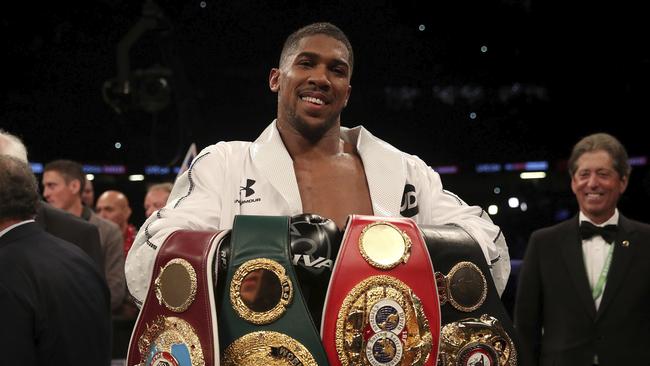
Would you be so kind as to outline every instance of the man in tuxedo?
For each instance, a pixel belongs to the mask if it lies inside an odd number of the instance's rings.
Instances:
[[[104,274],[104,265],[103,254],[101,248],[99,232],[95,226],[73,215],[49,205],[45,202],[41,202],[37,210],[35,221],[47,232],[51,234],[76,245],[89,255],[92,260],[96,263],[100,273]],[[25,163],[28,163],[27,150],[24,144],[18,137],[0,129],[0,155],[3,154],[9,155],[19,159]]]
[[[111,357],[111,331],[110,294],[103,277],[90,258],[74,245],[46,233],[34,220],[39,202],[38,184],[28,165],[19,159],[5,154],[0,154],[0,313],[4,314],[0,339],[5,351],[2,356],[2,364],[13,365],[109,365]]]
[[[532,365],[578,366],[595,365],[605,366],[641,364],[645,362],[646,349],[650,341],[650,225],[631,220],[622,215],[617,208],[617,203],[627,187],[631,170],[626,150],[615,137],[603,132],[584,137],[574,147],[568,163],[572,190],[576,197],[580,212],[572,218],[553,226],[535,231],[530,238],[520,273],[515,310],[515,325],[518,330]]]

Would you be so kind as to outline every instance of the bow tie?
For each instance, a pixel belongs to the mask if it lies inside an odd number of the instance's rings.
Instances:
[[[618,230],[617,225],[607,225],[603,227],[596,226],[591,223],[587,221],[581,221],[580,226],[580,233],[583,240],[589,239],[596,235],[600,235],[609,245],[613,242],[616,236]]]

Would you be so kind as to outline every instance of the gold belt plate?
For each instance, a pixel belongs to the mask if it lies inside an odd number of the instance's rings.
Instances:
[[[227,347],[224,353],[224,366],[296,366],[300,365],[309,366],[319,366],[314,358],[304,345],[293,338],[284,334],[272,331],[259,331],[244,335],[236,340]]]
[[[423,365],[429,357],[432,347],[432,337],[428,321],[424,313],[422,305],[419,299],[406,284],[394,277],[385,275],[370,277],[356,285],[345,298],[338,314],[336,326],[336,346],[339,359],[343,365],[369,365],[376,366],[413,365]]]
[[[470,318],[447,324],[441,330],[439,361],[439,366],[467,366],[474,365],[497,366],[517,366],[517,353],[513,342],[498,320],[484,313],[480,318]]]

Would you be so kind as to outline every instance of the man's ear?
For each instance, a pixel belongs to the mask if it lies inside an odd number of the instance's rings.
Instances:
[[[344,104],[344,107],[347,107],[348,101],[350,97],[351,93],[352,87],[350,84],[348,87],[347,93]]]
[[[269,81],[269,86],[271,90],[272,91],[277,93],[279,90],[280,77],[281,73],[279,69],[278,68],[274,68],[270,70]]]
[[[73,194],[80,194],[81,188],[81,184],[79,180],[77,179],[72,179],[68,184],[68,185],[70,189]]]

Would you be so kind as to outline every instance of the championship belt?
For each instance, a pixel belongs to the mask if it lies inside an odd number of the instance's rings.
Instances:
[[[234,221],[229,253],[227,276],[219,305],[219,338],[223,350],[222,365],[266,365],[270,366],[293,365],[317,366],[327,364],[327,358],[314,325],[301,294],[299,284],[289,256],[289,217],[237,215]]]
[[[148,293],[137,320],[130,341],[127,358],[127,366],[208,366],[219,365],[219,348],[213,276],[217,267],[213,260],[219,244],[230,231],[206,232],[180,230],[171,234],[162,245],[157,255]]]
[[[472,318],[450,323],[444,326],[441,332],[441,345],[438,366],[472,366],[476,365],[489,366],[517,366],[517,353],[513,342],[496,318],[485,314],[478,319]]]
[[[420,227],[434,266],[441,309],[441,319],[443,326],[440,341],[439,366],[455,366],[484,365],[517,366],[517,340],[512,322],[497,292],[487,263],[479,245],[465,230],[457,226],[447,225]]]
[[[440,326],[440,310],[432,264],[420,232],[413,220],[406,218],[392,218],[352,215],[348,221],[341,248],[336,261],[328,290],[321,331],[325,349],[331,365],[362,365],[383,366],[406,365],[436,365]]]

